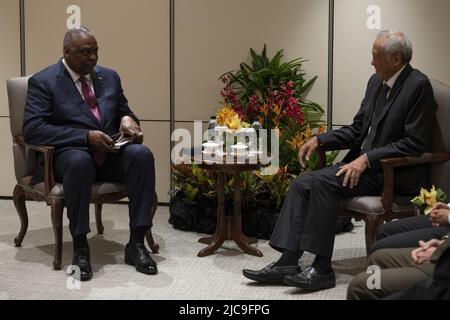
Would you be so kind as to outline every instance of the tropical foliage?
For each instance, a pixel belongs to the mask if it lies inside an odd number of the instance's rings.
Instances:
[[[324,111],[320,105],[306,98],[307,94],[315,82],[317,77],[306,80],[302,67],[306,60],[299,58],[283,63],[283,50],[279,50],[271,60],[267,55],[266,45],[259,54],[250,48],[251,61],[247,63],[241,63],[238,70],[226,72],[219,78],[224,86],[221,92],[223,99],[223,105],[216,114],[218,124],[227,126],[232,129],[246,127],[256,119],[262,124],[264,129],[279,129],[279,143],[280,169],[272,175],[262,175],[258,172],[242,174],[242,187],[244,212],[260,210],[262,200],[268,214],[272,220],[276,218],[292,179],[306,170],[314,170],[317,165],[317,159],[314,155],[305,169],[301,168],[297,159],[299,149],[307,140],[325,130],[323,119]],[[206,199],[213,202],[216,195],[216,183],[213,177],[206,171],[194,166],[181,165],[175,167],[173,172],[174,194],[183,194],[186,202],[190,204],[200,203]],[[226,194],[231,200],[232,182],[230,178],[226,186]],[[327,158],[327,164],[331,164],[338,153],[328,153]],[[266,234],[256,234],[260,237],[270,237],[271,228],[266,228]]]

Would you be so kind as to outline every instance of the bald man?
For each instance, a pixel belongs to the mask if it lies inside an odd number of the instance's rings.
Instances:
[[[155,186],[154,158],[152,152],[142,144],[143,137],[137,116],[132,112],[125,97],[118,74],[113,70],[97,65],[98,55],[98,45],[94,35],[88,28],[71,29],[65,34],[63,48],[63,58],[56,63],[37,73],[29,79],[23,126],[24,135],[26,142],[35,145],[47,145],[54,146],[54,172],[56,180],[63,184],[66,208],[70,222],[69,227],[73,242],[73,265],[79,266],[81,281],[87,281],[93,277],[87,235],[90,231],[89,224],[89,204],[91,185],[96,180],[122,181],[126,184],[129,199],[130,239],[125,250],[125,262],[134,266],[138,272],[149,274],[157,274],[157,266],[144,246],[144,235],[152,224],[150,212]],[[43,180],[43,167],[41,158],[39,171],[33,178],[32,184]],[[120,149],[115,148],[114,136],[120,141],[127,139],[131,142]]]
[[[411,66],[412,46],[408,38],[401,32],[387,30],[378,34],[372,46],[372,63],[376,72],[369,80],[364,98],[352,124],[343,127],[312,138],[302,146],[297,156],[302,167],[319,146],[323,151],[350,149],[343,161],[335,165],[301,175],[292,182],[281,210],[269,243],[276,250],[282,252],[279,260],[259,270],[244,269],[243,274],[246,278],[259,282],[280,284],[281,283],[307,290],[320,290],[334,287],[337,283],[331,261],[333,252],[336,222],[338,209],[337,204],[340,199],[357,196],[373,196],[381,194],[384,181],[380,160],[387,157],[416,156],[428,150],[437,107],[428,77]],[[424,186],[428,184],[428,165],[418,165],[412,168],[399,168],[395,173],[395,184],[396,192],[407,195],[414,195]],[[315,259],[312,265],[300,271],[299,261],[305,251],[315,254]]]

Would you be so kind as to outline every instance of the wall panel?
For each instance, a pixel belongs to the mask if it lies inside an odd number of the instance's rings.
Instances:
[[[169,197],[168,193],[170,190],[170,146],[169,142],[170,136],[170,126],[168,122],[148,122],[141,122],[141,128],[144,134],[144,144],[150,148],[153,153],[155,158],[156,178],[156,190],[158,194],[159,202],[169,202]]]
[[[19,2],[16,0],[2,0],[0,3],[0,39],[2,39],[2,44],[0,47],[0,132],[0,150],[2,150],[0,173],[0,196],[12,196],[14,186],[16,181],[14,176],[12,150],[12,140],[9,122],[9,113],[6,86],[6,80],[11,77],[15,77],[20,76],[20,29]]]
[[[239,67],[239,63],[249,58],[249,49],[254,48],[258,53],[266,43],[270,57],[280,49],[284,49],[286,61],[300,56],[309,60],[304,66],[308,79],[317,74],[319,78],[308,97],[324,106],[327,100],[327,51],[328,29],[328,0],[226,0],[175,0],[175,109],[176,113],[175,120],[207,120],[219,106],[221,83],[218,78],[221,74]]]
[[[2,150],[1,162],[0,171],[0,196],[12,197],[14,187],[16,183],[16,180],[14,172],[13,156],[12,149],[12,141],[9,122],[9,118],[0,118],[0,150]]]
[[[107,66],[117,70],[121,76],[125,92],[133,109],[141,119],[160,120],[169,120],[169,1],[163,0],[132,0],[126,1],[111,0],[25,0],[26,25],[27,73],[32,73],[58,61],[62,55],[62,48],[63,36],[67,30],[66,21],[71,15],[65,12],[70,5],[78,5],[81,10],[81,25],[87,26],[95,33],[99,46],[99,64]]]
[[[13,77],[20,76],[20,31],[19,2],[16,0],[2,0],[0,3],[0,39],[2,39],[2,44],[0,47],[0,81],[2,90],[0,90],[0,116],[8,116],[9,114],[6,90],[6,79]]]
[[[371,64],[371,50],[373,42],[379,30],[369,30],[366,25],[367,20],[372,15],[367,13],[368,6],[377,5],[381,11],[381,30],[386,29],[401,30],[411,39],[414,51],[412,65],[429,76],[450,84],[450,60],[447,55],[450,50],[450,43],[447,39],[450,32],[450,21],[448,17],[450,10],[450,0],[435,0],[429,1],[415,0],[335,0],[335,38],[334,75],[334,97],[333,124],[338,125],[351,123],[352,119],[359,107],[370,75],[375,72]]]

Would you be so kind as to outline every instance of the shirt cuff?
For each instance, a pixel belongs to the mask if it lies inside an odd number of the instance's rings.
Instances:
[[[370,166],[370,162],[366,153],[363,154],[363,155],[365,159],[368,166],[368,168],[372,167]]]

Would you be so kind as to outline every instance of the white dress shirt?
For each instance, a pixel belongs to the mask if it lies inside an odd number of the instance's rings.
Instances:
[[[62,61],[65,67],[69,73],[82,98],[84,99],[84,97],[82,91],[82,85],[79,79],[82,76],[75,72],[69,67],[64,58],[63,57]],[[93,85],[91,78],[91,74],[88,74],[84,76],[86,78],[90,88],[94,94],[95,96],[95,93]]]

